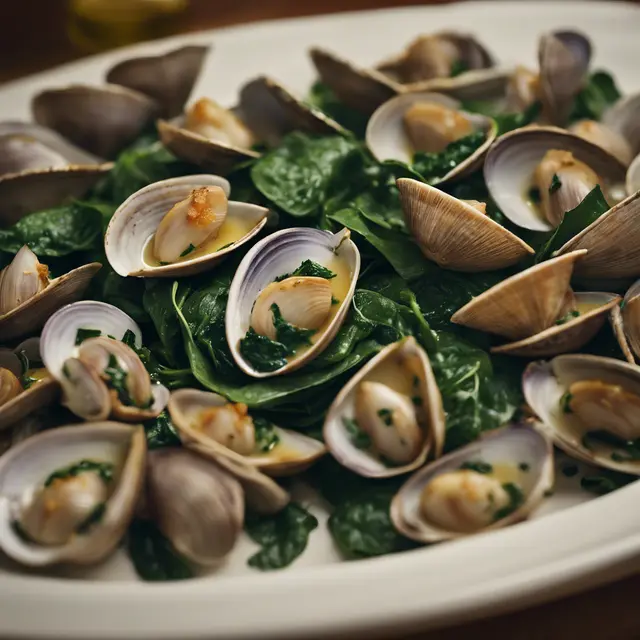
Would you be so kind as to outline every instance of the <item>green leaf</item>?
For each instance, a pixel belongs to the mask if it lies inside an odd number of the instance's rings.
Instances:
[[[240,352],[245,359],[258,371],[265,372],[275,371],[283,367],[287,364],[286,358],[291,353],[289,348],[282,343],[272,340],[268,337],[257,333],[251,326],[246,334],[240,341]]]
[[[283,317],[278,306],[274,303],[271,307],[271,311],[273,315],[273,323],[276,330],[277,341],[285,346],[288,350],[289,355],[295,354],[297,347],[311,344],[311,338],[317,331],[313,329],[303,329],[295,326],[287,322]]]
[[[361,152],[357,142],[338,136],[332,136],[313,138],[301,133],[292,133],[283,140],[280,146],[260,158],[251,169],[251,175],[255,185],[263,195],[280,208],[295,217],[304,217],[316,215],[328,197],[332,183],[336,177],[344,179],[340,174],[344,171],[346,162],[350,155]]]
[[[261,545],[261,549],[249,559],[248,564],[253,567],[263,571],[278,569],[288,566],[303,553],[307,545],[310,533],[318,527],[318,520],[298,503],[290,503],[281,511],[275,515],[267,516],[252,515],[247,517],[245,524],[245,530],[251,539]]]
[[[583,200],[577,207],[565,213],[562,221],[553,234],[542,248],[536,254],[536,264],[551,257],[553,253],[595,221],[608,210],[609,206],[602,192],[600,186],[596,186]]]
[[[76,202],[71,204],[29,214],[7,229],[0,229],[0,251],[15,254],[26,243],[40,259],[47,257],[63,257],[76,252],[90,250],[102,242],[102,224],[104,210],[114,211],[110,206],[100,203]]]
[[[534,102],[522,112],[516,113],[508,113],[496,114],[493,117],[498,127],[498,137],[516,129],[521,128],[530,124],[536,120],[542,111],[542,106],[540,102]]]
[[[177,432],[174,426],[167,410],[165,410],[155,418],[144,423],[145,431],[149,450],[166,447],[180,446],[181,442]]]
[[[308,259],[303,261],[299,267],[294,271],[280,276],[275,279],[275,282],[279,282],[291,277],[318,277],[326,279],[332,279],[336,277],[335,273],[323,266],[311,260]]]
[[[312,87],[308,98],[308,102],[339,123],[345,128],[353,132],[358,138],[363,139],[365,134],[368,117],[360,112],[348,107],[338,100],[338,99],[329,87],[321,82],[316,82]]]
[[[596,474],[582,477],[580,482],[582,489],[600,496],[605,495],[618,489],[623,487],[637,479],[636,477],[613,471],[602,469]]]
[[[605,110],[612,105],[622,96],[616,84],[614,78],[608,73],[604,71],[596,71],[590,75],[588,81],[580,93],[577,95],[570,118],[571,122],[583,119],[594,120],[600,120]]]
[[[192,578],[194,573],[184,558],[180,556],[169,542],[152,522],[140,519],[134,519],[129,528],[127,540],[127,548],[129,556],[139,577],[147,581],[161,581],[182,580]]]

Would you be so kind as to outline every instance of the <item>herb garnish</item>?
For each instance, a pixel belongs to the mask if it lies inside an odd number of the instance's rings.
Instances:
[[[551,183],[548,189],[549,194],[553,194],[554,193],[559,189],[561,188],[562,184],[562,183],[557,174],[554,173],[552,177]]]
[[[469,460],[461,464],[460,469],[463,470],[469,470],[474,471],[481,474],[489,474],[493,472],[493,466],[489,463],[479,460]]]
[[[279,282],[291,277],[318,277],[326,279],[331,279],[335,278],[337,274],[323,266],[309,259],[303,261],[297,269],[291,273],[288,273],[275,278],[275,282]]]
[[[100,330],[84,328],[78,328],[75,341],[75,345],[79,345],[86,340],[92,338],[99,337],[103,334]]]
[[[240,342],[240,351],[242,355],[256,370],[261,372],[274,371],[283,367],[287,364],[286,358],[290,353],[288,348],[284,345],[258,333],[251,326],[245,336]]]
[[[527,463],[523,462],[518,465],[520,471],[524,472],[528,472],[530,469],[530,465]]]
[[[67,467],[55,471],[48,476],[44,483],[45,488],[50,486],[55,480],[73,477],[85,472],[92,472],[97,473],[103,482],[108,483],[113,479],[114,467],[113,463],[99,462],[87,459],[84,459]]]
[[[255,436],[256,450],[262,453],[267,453],[273,450],[279,443],[280,439],[275,430],[273,423],[262,417],[253,417],[253,423],[255,431]]]
[[[640,460],[640,438],[635,440],[626,441],[612,433],[603,429],[588,432],[583,436],[582,441],[583,446],[590,450],[594,449],[597,445],[603,445],[615,449],[611,454],[611,459],[616,462],[623,462]]]
[[[522,490],[515,483],[504,483],[502,486],[507,493],[509,498],[509,504],[494,513],[494,521],[500,520],[508,516],[521,506],[524,500],[524,496]]]
[[[562,395],[560,400],[560,404],[561,408],[564,413],[573,413],[571,406],[571,402],[573,398],[573,394],[567,392]]]
[[[356,419],[343,417],[342,420],[344,426],[351,441],[356,448],[364,450],[371,448],[372,442],[371,437],[361,429]]]
[[[92,527],[94,525],[101,521],[106,511],[106,503],[99,503],[93,510],[85,520],[77,526],[76,531],[79,534],[86,534]]]
[[[277,304],[271,304],[271,310],[273,317],[273,323],[276,330],[277,341],[285,346],[289,351],[289,355],[293,355],[298,347],[311,344],[311,338],[317,331],[313,329],[305,329],[297,327],[287,322],[283,317]]]
[[[180,255],[180,257],[185,257],[191,253],[196,250],[196,246],[192,245],[194,244],[189,244],[189,245]]]
[[[452,63],[450,71],[450,78],[456,77],[470,70],[469,67],[463,59],[457,59]]]
[[[385,425],[389,426],[393,425],[393,412],[387,408],[383,408],[378,410],[377,414],[382,420]]]
[[[578,471],[579,471],[577,465],[573,464],[566,464],[562,466],[561,470],[564,476],[569,478],[574,476],[577,475]]]
[[[554,322],[557,325],[561,325],[566,323],[580,316],[580,312],[577,310],[572,310]]]

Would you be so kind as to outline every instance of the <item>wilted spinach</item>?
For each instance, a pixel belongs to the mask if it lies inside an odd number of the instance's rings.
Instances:
[[[596,71],[591,74],[587,82],[581,92],[577,95],[570,118],[571,122],[583,119],[592,120],[600,120],[605,110],[616,102],[622,96],[612,76],[608,73],[604,71]]]

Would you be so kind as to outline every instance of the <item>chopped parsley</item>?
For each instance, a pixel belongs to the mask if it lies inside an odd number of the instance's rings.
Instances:
[[[539,190],[537,187],[533,187],[529,190],[528,195],[528,197],[532,204],[539,204],[541,201],[541,195]]]
[[[100,330],[84,328],[78,328],[75,340],[75,345],[79,345],[86,340],[92,338],[100,337],[103,334]]]
[[[276,278],[274,282],[279,282],[291,277],[318,277],[326,279],[331,279],[335,278],[337,274],[323,266],[311,260],[308,259],[303,261],[297,269],[291,273],[284,274]]]
[[[493,472],[493,466],[489,463],[479,460],[470,460],[464,462],[460,467],[461,470],[469,470],[474,471],[481,474],[489,474]]]
[[[192,245],[194,244],[189,244],[189,245],[180,255],[180,257],[185,257],[191,253],[196,250],[196,246]]]
[[[519,470],[523,472],[528,472],[530,469],[530,465],[527,463],[523,462],[519,464]]]
[[[127,387],[127,382],[128,372],[122,368],[117,358],[114,354],[110,354],[107,368],[104,370],[103,375],[108,387],[116,391],[119,401],[126,406],[136,406],[142,409],[149,409],[153,404],[153,396],[150,396],[147,401],[137,404],[133,399]]]
[[[233,245],[234,243],[235,242],[230,242],[220,247],[217,250],[216,248],[216,252],[219,252]]]
[[[58,470],[50,474],[44,483],[45,488],[49,486],[57,479],[64,479],[70,477],[74,477],[85,472],[93,472],[99,475],[103,482],[108,483],[113,479],[114,467],[112,463],[92,461],[92,460],[84,459],[67,467]]]
[[[364,450],[368,449],[372,446],[372,441],[369,435],[362,431],[358,423],[355,419],[342,417],[342,421],[351,441],[356,448]]]
[[[554,174],[552,178],[551,183],[548,190],[550,195],[551,194],[555,193],[558,189],[560,189],[562,185],[562,183],[557,174]]]
[[[82,535],[88,533],[92,526],[98,523],[103,517],[106,511],[106,503],[99,503],[89,515],[76,529],[77,533]]]
[[[509,504],[495,512],[494,517],[494,521],[500,520],[511,514],[519,508],[524,501],[524,496],[522,490],[515,483],[506,483],[501,486],[507,492],[509,499]]]
[[[561,470],[564,476],[570,478],[576,476],[578,473],[578,469],[577,465],[573,464],[567,464],[562,466]]]
[[[616,462],[624,462],[640,460],[640,439],[626,441],[611,433],[603,429],[603,430],[590,431],[583,436],[582,443],[585,448],[592,450],[599,445],[609,446],[615,449],[611,454],[611,459]]]
[[[136,349],[136,337],[133,331],[128,328],[122,338],[121,342],[123,343],[135,351]]]
[[[382,408],[376,413],[382,420],[386,426],[393,426],[393,412],[386,408]]]
[[[332,295],[331,300],[331,306],[336,305],[340,303],[340,300],[336,298],[336,297]]]
[[[560,404],[561,408],[564,413],[573,413],[570,405],[573,398],[573,394],[567,392],[563,394],[560,400]]]
[[[274,426],[270,421],[262,417],[254,417],[253,421],[255,433],[256,450],[262,453],[267,453],[273,450],[280,442],[280,438],[275,431]]]
[[[576,310],[571,310],[566,314],[557,320],[556,320],[555,324],[557,325],[561,325],[566,323],[580,316],[580,312]]]

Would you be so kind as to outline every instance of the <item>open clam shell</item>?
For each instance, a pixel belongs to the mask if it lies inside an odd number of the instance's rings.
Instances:
[[[186,45],[157,56],[140,56],[121,61],[107,72],[106,79],[108,83],[123,86],[148,96],[161,106],[163,117],[171,118],[179,115],[188,99],[195,84],[211,47],[200,45]]]
[[[327,414],[323,429],[324,439],[331,454],[344,466],[360,475],[375,478],[384,478],[403,474],[422,466],[430,453],[435,459],[441,455],[444,444],[445,420],[441,396],[427,354],[417,343],[414,338],[407,338],[386,347],[349,380],[333,402]],[[359,448],[348,428],[356,417],[356,395],[362,382],[376,382],[384,384],[395,392],[414,398],[418,398],[420,402],[414,402],[418,425],[422,432],[422,439],[417,456],[407,464],[389,465],[370,448]]]
[[[611,425],[607,421],[601,399],[595,394],[591,404],[586,404],[589,413],[598,419],[598,429],[607,429],[623,415],[636,430],[639,423],[637,398],[640,393],[640,371],[638,367],[615,359],[581,354],[560,355],[547,362],[533,362],[527,368],[523,377],[523,389],[527,403],[539,417],[544,429],[558,447],[570,455],[591,464],[635,475],[640,475],[640,461],[616,455],[616,445],[596,439],[585,441],[585,436],[593,428],[571,409],[572,397],[568,391],[574,383],[590,381],[612,386],[617,395],[615,400],[605,405],[611,413]],[[636,398],[636,404],[630,405],[623,401],[624,393]]]
[[[640,153],[640,126],[638,123],[640,112],[640,93],[636,93],[621,98],[613,105],[603,113],[602,120],[602,124],[608,127],[619,134],[629,145],[634,155]]]
[[[216,238],[216,243],[220,248],[205,252],[195,251],[184,259],[167,265],[162,265],[146,255],[146,250],[163,218],[175,204],[187,198],[193,190],[201,187],[214,186],[221,187],[227,196],[231,193],[228,181],[218,176],[210,175],[195,175],[164,180],[147,186],[130,196],[115,212],[105,234],[105,252],[111,266],[120,276],[153,277],[170,277],[190,275],[205,271],[216,265],[230,253],[257,235],[267,222],[267,208],[240,202],[229,201],[226,219]],[[243,234],[236,238],[236,229],[241,229]],[[234,234],[228,237],[225,229]]]
[[[531,358],[538,357],[549,357],[564,353],[577,351],[590,342],[605,324],[608,316],[619,305],[621,298],[614,294],[603,292],[580,292],[574,294],[575,304],[578,310],[585,309],[578,316],[561,324],[554,325],[532,336],[517,341],[491,348],[491,352]]]
[[[633,364],[640,360],[640,281],[636,281],[627,291],[621,304],[612,309],[610,319],[614,333],[622,351],[627,361]]]
[[[529,204],[528,197],[535,170],[547,152],[553,150],[561,150],[570,151],[576,159],[586,164],[604,181],[613,185],[624,182],[625,168],[620,161],[600,147],[557,127],[523,127],[506,134],[497,139],[486,155],[484,167],[484,177],[491,196],[505,216],[515,224],[521,227],[537,231],[549,231],[553,229],[552,225]]]
[[[526,425],[515,425],[497,430],[417,471],[402,487],[393,499],[390,512],[393,524],[403,535],[422,543],[434,543],[457,538],[474,533],[484,532],[508,526],[524,519],[541,503],[545,492],[553,486],[553,454],[550,440],[537,430]],[[428,519],[424,513],[423,491],[435,479],[444,474],[460,471],[465,463],[480,463],[491,466],[491,471],[485,476],[496,482],[499,491],[500,484],[511,483],[518,486],[522,494],[522,503],[504,516],[474,530],[453,530],[434,520]],[[451,502],[453,511],[454,500],[469,501],[469,505],[461,506],[460,512],[469,508],[470,516],[484,497],[479,492],[466,496],[446,496]]]
[[[33,333],[42,327],[51,315],[65,305],[74,302],[82,297],[91,280],[101,267],[101,263],[91,263],[78,268],[50,281],[46,287],[12,310],[0,316],[0,335],[3,340],[9,340]]]
[[[379,71],[358,66],[337,55],[320,48],[311,48],[310,55],[313,63],[323,83],[327,85],[335,94],[341,102],[352,108],[367,114],[373,113],[380,105],[403,91],[400,84],[392,80]]]
[[[639,191],[640,191],[640,155],[638,155],[632,161],[627,170],[625,182],[626,192],[629,196]]]
[[[515,340],[527,338],[548,328],[558,319],[566,303],[569,286],[575,263],[585,255],[585,251],[575,251],[570,254],[541,263],[506,279],[476,297],[454,313],[451,319],[452,322]]]
[[[301,367],[317,357],[330,343],[340,328],[348,312],[355,290],[360,267],[360,253],[350,237],[349,229],[345,229],[335,234],[321,230],[309,228],[290,228],[275,233],[258,242],[245,256],[237,269],[230,288],[225,320],[227,341],[236,364],[247,374],[258,379],[288,373]],[[260,293],[278,278],[295,271],[304,260],[311,260],[336,273],[336,277],[331,280],[332,294],[339,301],[331,307],[329,318],[317,331],[312,338],[312,344],[306,349],[301,349],[288,359],[287,364],[274,371],[258,371],[241,353],[240,342],[245,336],[250,327],[253,307]]]
[[[32,102],[33,117],[37,123],[49,127],[81,148],[100,157],[111,158],[136,139],[145,128],[151,124],[158,112],[158,105],[145,95],[118,85],[107,85],[100,87],[74,85],[64,88],[47,90],[35,96]]]
[[[419,103],[436,103],[448,108],[457,108],[460,104],[451,98],[433,93],[411,93],[397,96],[381,105],[373,114],[368,123],[366,133],[366,143],[373,154],[379,161],[396,160],[409,164],[413,162],[412,146],[405,130],[403,119],[406,111],[412,106]],[[475,131],[481,130],[486,132],[486,138],[482,145],[468,157],[433,184],[441,184],[464,176],[476,170],[481,164],[484,156],[497,136],[497,126],[492,119],[476,114],[460,112],[470,123]]]
[[[30,566],[45,566],[60,563],[87,564],[98,562],[112,552],[124,534],[133,514],[143,484],[146,453],[146,440],[143,428],[111,422],[103,422],[86,425],[62,427],[36,435],[14,447],[0,459],[0,548],[11,558],[22,564]],[[14,522],[20,519],[20,510],[31,503],[37,490],[52,473],[84,460],[113,464],[113,478],[108,484],[108,493],[101,516],[83,532],[72,535],[67,543],[53,545],[45,545],[25,540],[16,530]]]
[[[467,203],[457,199],[432,186],[412,179],[402,178],[397,181],[402,206],[407,224],[422,251],[426,257],[447,269],[474,272],[501,269],[512,265],[534,252],[530,246],[496,222]]]
[[[611,281],[640,278],[640,227],[637,221],[640,214],[640,190],[615,205],[582,231],[562,246],[555,254],[560,256],[580,250],[588,250],[587,255],[577,263],[574,272],[575,278],[581,281]]]
[[[321,442],[297,432],[277,427],[272,428],[279,441],[265,452],[254,449],[249,455],[241,455],[205,433],[206,421],[212,419],[211,411],[229,404],[224,397],[214,393],[192,389],[181,389],[172,393],[168,407],[173,422],[184,445],[189,447],[193,444],[198,445],[200,450],[209,449],[215,454],[226,456],[240,464],[248,464],[269,475],[276,476],[290,475],[301,472],[326,453],[326,449]],[[253,430],[253,424],[249,428]]]

